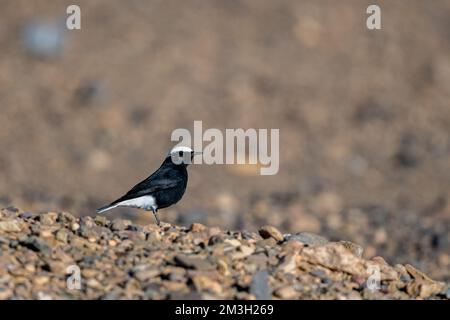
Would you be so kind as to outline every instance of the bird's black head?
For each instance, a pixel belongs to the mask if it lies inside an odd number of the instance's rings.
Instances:
[[[176,165],[182,165],[186,166],[193,163],[193,159],[195,155],[201,154],[201,152],[194,152],[191,148],[184,146],[177,146],[172,149],[169,153],[166,158],[166,160],[170,160]]]

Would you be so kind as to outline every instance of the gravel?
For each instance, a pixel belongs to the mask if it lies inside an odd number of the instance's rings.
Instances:
[[[258,233],[243,231],[228,231],[195,223],[187,228],[164,223],[159,228],[155,225],[132,225],[130,221],[118,219],[111,221],[104,216],[76,218],[68,212],[31,214],[3,209],[0,216],[0,299],[249,299],[448,299],[448,284],[435,281],[410,264],[390,266],[381,256],[369,260],[361,258],[362,247],[347,241],[333,242],[323,241],[319,235],[298,233],[294,236],[284,235],[273,226],[263,226]],[[373,274],[373,270],[379,270],[379,290],[370,290],[366,285]],[[79,289],[67,285],[79,277],[81,285]]]

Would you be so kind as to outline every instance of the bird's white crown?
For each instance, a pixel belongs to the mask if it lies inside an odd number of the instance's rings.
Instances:
[[[177,146],[173,148],[172,148],[170,152],[168,153],[171,154],[176,154],[181,151],[181,152],[186,153],[191,153],[193,150],[190,148],[186,146]]]

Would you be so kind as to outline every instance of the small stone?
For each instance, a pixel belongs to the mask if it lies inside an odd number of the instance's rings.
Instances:
[[[241,245],[236,252],[233,253],[231,257],[233,261],[234,260],[239,259],[243,259],[249,256],[254,253],[255,249],[253,246]]]
[[[250,285],[250,293],[254,295],[255,296],[257,300],[269,300],[272,298],[271,295],[271,291],[269,285],[269,275],[267,271],[268,270],[260,270],[254,275],[252,281]]]
[[[85,281],[86,285],[91,288],[100,290],[102,289],[102,285],[99,281],[94,278],[90,278]]]
[[[411,276],[407,273],[404,273],[400,275],[400,280],[406,283],[411,281],[412,280]]]
[[[230,275],[230,271],[229,271],[227,263],[224,260],[220,259],[217,262],[217,269],[219,273],[223,276],[227,276]]]
[[[181,291],[185,291],[187,288],[186,284],[182,282],[174,281],[163,281],[163,285],[167,290],[172,292]]]
[[[225,239],[223,242],[232,246],[233,247],[237,247],[241,246],[241,242],[239,240],[235,239]]]
[[[57,220],[62,223],[71,223],[76,221],[77,219],[71,214],[67,212],[60,212],[58,215],[58,216]]]
[[[221,294],[222,292],[222,287],[219,282],[216,281],[206,276],[198,275],[200,276],[196,276],[192,277],[192,281],[194,285],[198,291],[207,291],[211,292],[215,294]]]
[[[74,232],[78,230],[79,228],[80,230],[80,225],[78,223],[74,222],[72,223],[71,224],[71,230]]]
[[[105,216],[101,215],[97,215],[94,220],[97,225],[101,226],[105,226],[107,224],[107,220]]]
[[[349,241],[340,241],[339,243],[342,245],[353,254],[357,257],[360,258],[362,257],[363,251],[364,251],[362,247],[356,244]]]
[[[284,273],[290,273],[296,270],[297,266],[296,259],[297,261],[298,253],[293,253],[295,254],[292,254],[285,256],[278,268],[278,270],[282,271]]]
[[[61,242],[66,243],[68,242],[68,231],[65,229],[61,229],[57,231],[56,235],[56,239]]]
[[[168,277],[169,280],[174,281],[180,281],[184,282],[186,280],[185,275],[186,277],[186,269],[177,267],[170,267],[170,268],[165,270],[164,273],[164,278]]]
[[[182,267],[199,270],[210,270],[214,268],[214,267],[209,261],[202,257],[198,256],[189,256],[180,254],[175,256],[174,260],[176,264]]]
[[[27,264],[24,266],[25,270],[26,270],[30,273],[34,273],[36,270],[35,266],[32,264]]]
[[[33,283],[38,286],[41,286],[47,284],[49,282],[50,278],[46,276],[37,276],[33,278]]]
[[[219,235],[221,232],[220,228],[216,227],[211,227],[210,229],[209,227],[208,234],[211,237],[217,235]]]
[[[371,260],[381,265],[388,265],[386,261],[384,260],[385,259],[379,256],[376,256],[371,259]]]
[[[5,232],[18,232],[22,231],[23,227],[23,225],[20,220],[6,220],[4,221],[0,221],[0,231]]]
[[[96,276],[98,273],[98,271],[93,269],[87,268],[85,269],[83,269],[81,273],[82,277],[88,278],[92,278]]]
[[[298,293],[293,287],[289,286],[285,286],[276,290],[274,293],[275,296],[280,298],[283,299],[294,299],[298,294]]]
[[[111,228],[114,231],[120,231],[125,230],[132,224],[130,220],[118,219],[114,219],[112,223]]]
[[[205,230],[206,228],[203,224],[197,223],[192,223],[189,229],[190,232],[200,232]]]
[[[159,270],[155,268],[151,268],[145,265],[138,265],[131,270],[131,274],[138,280],[142,282],[146,281],[159,275],[160,271]]]
[[[18,216],[22,219],[29,219],[34,217],[34,214],[31,212],[27,211],[22,213]]]
[[[285,240],[287,241],[291,241],[292,240],[297,241],[309,247],[319,246],[327,244],[329,241],[325,238],[316,234],[307,232],[301,232],[291,235],[287,235]]]
[[[53,300],[53,298],[48,294],[41,291],[40,290],[37,294],[38,301],[39,300]]]
[[[43,253],[44,254],[48,254],[52,251],[46,241],[35,236],[31,236],[20,242],[20,244],[34,251]]]
[[[425,280],[431,282],[435,282],[431,279],[421,271],[415,268],[411,265],[410,264],[406,264],[405,267],[406,271],[415,279],[420,280]]]
[[[284,238],[282,233],[279,230],[272,226],[265,226],[259,229],[259,233],[263,239],[273,238],[274,239],[278,242],[284,241],[283,240]]]
[[[39,233],[39,236],[42,238],[49,238],[53,237],[53,235],[52,230],[46,228],[42,228]]]
[[[13,294],[12,290],[8,289],[9,288],[0,287],[0,300],[4,300],[9,299],[12,295]]]
[[[67,265],[64,263],[60,261],[50,260],[52,261],[48,261],[48,269],[52,272],[58,274],[62,274],[66,272]]]
[[[40,216],[40,220],[41,224],[46,225],[51,225],[55,223],[56,223],[57,217],[58,219],[58,214],[54,212],[47,212],[49,213],[41,214]]]

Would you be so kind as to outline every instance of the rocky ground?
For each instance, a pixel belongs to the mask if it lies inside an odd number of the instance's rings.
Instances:
[[[194,223],[188,228],[175,226],[164,222],[160,228],[154,224],[137,225],[128,220],[118,219],[111,221],[104,216],[78,218],[67,212],[48,212],[40,214],[22,211],[13,207],[0,210],[0,299],[352,299],[450,299],[449,284],[434,281],[410,264],[390,266],[382,257],[375,257],[369,260],[362,258],[363,247],[347,241],[330,242],[321,236],[310,233],[283,234],[272,226],[261,227],[257,233],[242,231],[227,231]],[[81,289],[69,289],[67,283],[76,285],[69,273],[79,268],[81,272]],[[378,269],[381,281],[379,290],[370,291],[367,284],[375,273]]]
[[[261,1],[247,0],[219,1],[148,1],[78,0],[82,15],[82,30],[67,31],[65,27],[66,9],[74,1],[14,0],[0,3],[0,207],[18,206],[34,212],[68,210],[78,217],[94,215],[95,209],[117,198],[154,171],[174,144],[169,137],[176,128],[193,129],[193,120],[203,120],[203,129],[266,128],[280,129],[280,170],[276,176],[260,176],[257,165],[197,165],[189,167],[189,185],[181,202],[160,213],[163,221],[188,228],[194,222],[234,230],[246,230],[257,233],[259,226],[272,225],[284,233],[311,232],[335,241],[345,239],[364,246],[363,258],[369,259],[380,254],[391,265],[410,263],[440,281],[450,282],[450,41],[449,32],[450,0],[433,0],[433,7],[424,1],[382,1],[382,29],[370,31],[366,28],[366,9],[371,2],[356,0],[334,1],[296,0]],[[109,213],[108,219],[121,218],[143,225],[153,224],[153,217],[134,210],[119,209]]]

